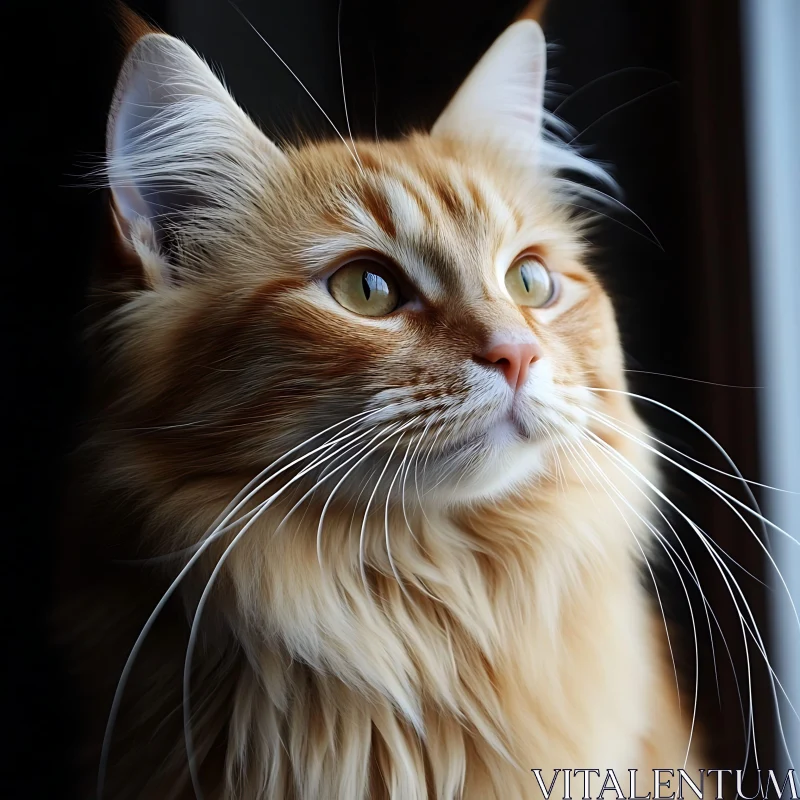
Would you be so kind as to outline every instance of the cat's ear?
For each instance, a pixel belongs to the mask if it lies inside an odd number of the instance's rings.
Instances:
[[[432,128],[432,135],[470,142],[489,142],[535,162],[542,126],[546,64],[546,43],[540,26],[534,20],[526,19],[513,24],[497,39],[470,73]]]
[[[150,282],[174,280],[178,270],[176,251],[170,249],[170,237],[180,231],[182,225],[205,215],[213,217],[215,209],[235,215],[242,204],[253,203],[259,192],[265,190],[263,175],[284,162],[286,157],[249,119],[203,60],[186,43],[165,34],[149,34],[140,39],[128,54],[120,75],[108,123],[106,149],[106,168],[116,219],[122,236],[140,257]]]

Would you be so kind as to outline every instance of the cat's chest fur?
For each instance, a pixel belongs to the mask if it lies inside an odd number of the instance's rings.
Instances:
[[[601,493],[591,497],[584,487],[543,502],[522,499],[478,513],[408,520],[397,513],[377,521],[365,541],[381,544],[361,552],[349,519],[327,523],[321,556],[310,540],[309,514],[290,534],[259,543],[258,536],[231,561],[231,573],[238,597],[231,621],[248,654],[249,674],[236,690],[249,701],[237,703],[232,725],[238,744],[228,750],[229,769],[259,773],[275,796],[350,798],[363,796],[492,798],[533,797],[538,790],[529,769],[597,766],[623,771],[644,764],[654,720],[652,697],[663,690],[658,637],[639,575],[638,539],[646,546],[644,534]],[[316,578],[299,582],[286,564]],[[256,597],[263,614],[243,612]]]
[[[643,494],[625,497],[631,509],[581,481],[531,487],[506,503],[444,516],[391,506],[363,520],[350,509],[341,514],[332,505],[320,527],[319,507],[285,520],[287,508],[273,507],[230,552],[205,608],[192,667],[192,726],[194,747],[207,797],[353,800],[361,798],[506,800],[541,796],[530,769],[613,768],[617,773],[683,763],[688,732],[678,719],[675,685],[663,664],[663,629],[641,584],[641,557],[649,545],[639,515],[646,512]],[[115,726],[115,752],[125,754],[109,775],[120,797],[174,796],[176,786],[189,790],[180,708],[186,649],[184,612],[178,608],[169,627],[141,654],[126,690],[127,705]],[[125,632],[118,626],[122,607],[149,614],[153,601],[138,585],[119,589],[119,605],[83,604],[79,613],[100,637],[82,659],[111,690],[122,666],[96,659],[97,648],[118,649],[123,662],[139,626]],[[205,491],[177,492],[144,517],[152,536],[181,528],[191,541],[219,512]],[[218,549],[183,586],[187,608],[192,609],[222,551]],[[195,515],[200,494],[207,500],[209,519]],[[98,729],[106,723],[107,705],[100,705]]]

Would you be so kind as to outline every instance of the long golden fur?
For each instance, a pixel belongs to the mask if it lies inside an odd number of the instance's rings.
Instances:
[[[680,719],[662,623],[641,583],[657,477],[652,455],[602,420],[639,435],[645,429],[628,402],[613,306],[592,270],[571,195],[540,149],[524,156],[478,128],[475,137],[447,111],[433,132],[394,142],[331,142],[278,150],[237,109],[202,63],[169,37],[148,36],[134,49],[121,79],[108,141],[113,232],[97,270],[88,338],[94,389],[66,516],[64,589],[60,620],[90,722],[77,754],[90,788],[100,767],[105,798],[192,797],[192,779],[208,798],[511,800],[539,796],[530,769],[683,767],[690,730]],[[421,300],[382,319],[358,317],[335,303],[324,283],[338,265],[363,252],[390,262]],[[533,365],[514,434],[503,427],[509,397],[475,356],[496,331],[532,332],[545,356]],[[179,88],[158,101],[185,105],[131,142],[117,138],[133,73],[162,52]],[[503,270],[523,251],[535,253],[560,280],[560,296],[548,309],[512,304],[502,284]],[[135,655],[106,731],[109,709],[129,652],[164,592],[169,595]],[[509,29],[528,47],[534,62],[542,53],[536,23],[522,22]],[[147,215],[151,194],[172,211]],[[249,498],[237,493],[258,475]]]

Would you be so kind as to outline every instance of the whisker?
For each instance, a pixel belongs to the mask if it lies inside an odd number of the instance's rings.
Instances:
[[[730,501],[733,501],[746,510],[762,519],[772,526],[771,522],[710,482],[694,473],[635,437],[617,428],[620,433],[681,469],[714,493],[732,510],[744,525],[764,552],[775,571],[784,589],[792,607],[797,623],[800,630],[800,619],[791,592],[781,571],[768,549],[756,534],[754,530]],[[778,717],[779,729],[783,732],[778,699],[774,684],[777,682],[792,711],[800,718],[792,703],[791,699],[787,696],[780,680],[772,668],[766,653],[765,646],[752,613],[741,589],[726,564],[724,569],[731,577],[738,592],[741,596],[751,619],[757,635],[754,640],[764,659],[769,669],[773,692],[774,700]],[[796,541],[792,537],[786,534],[791,540]],[[609,427],[615,427],[606,422]],[[786,744],[784,739],[784,748]]]
[[[319,452],[342,440],[348,432],[359,425],[366,419],[384,411],[386,408],[379,408],[358,413],[331,425],[294,447],[259,473],[237,494],[217,519],[212,528],[228,520],[263,488],[263,484],[256,486],[269,471],[303,447],[334,429],[349,422],[338,435],[343,438],[330,440],[292,462],[289,466],[293,466]],[[280,472],[275,474],[273,478],[280,474]]]
[[[671,522],[655,501],[627,473],[622,473],[627,480],[653,508],[672,532],[683,551],[686,557],[685,561],[668,540],[654,525],[651,529],[663,548],[669,548],[690,576],[700,592],[703,601],[708,630],[718,696],[718,701],[721,703],[716,655],[709,612],[713,615],[728,652],[732,667],[735,675],[736,671],[724,634],[704,592],[688,551]],[[573,429],[583,436],[584,432],[574,425]],[[740,694],[740,707],[742,707],[742,716],[744,724],[744,712]],[[737,683],[737,693],[739,688]],[[632,465],[628,466],[633,469]]]
[[[441,425],[435,434],[430,446],[427,451],[425,459],[423,463],[422,470],[423,479],[426,478],[429,460],[437,443],[439,438],[445,429],[445,425]]]
[[[403,437],[397,439],[375,483],[374,487],[365,507],[359,538],[359,563],[362,581],[364,586],[368,593],[370,592],[366,574],[365,561],[366,533],[366,528],[370,509],[375,496],[385,473],[388,468],[394,454]],[[417,422],[418,418],[414,418],[394,432],[391,436],[401,433],[410,426]]]
[[[678,86],[680,82],[673,80],[647,91],[642,94],[615,107],[604,113],[591,123],[572,137],[566,145],[571,145],[593,128],[607,118],[615,113],[667,88]]]
[[[678,448],[663,441],[652,434],[646,431],[642,434],[647,438],[691,461],[709,470],[741,482],[744,482],[750,485],[786,494],[796,495],[799,493],[794,491],[771,486],[760,482],[744,478],[741,474],[736,474],[730,473],[715,467],[689,455]],[[593,410],[593,414],[597,415],[604,420],[611,420],[618,425],[623,425],[627,428],[634,428],[630,424],[615,419],[606,414],[597,410]]]
[[[709,441],[713,444],[736,474],[741,479],[743,487],[755,509],[760,513],[760,507],[748,483],[744,478],[735,462],[722,445],[707,431],[703,427],[686,415],[667,405],[652,398],[626,391],[607,388],[587,387],[590,391],[622,394],[651,404],[661,408],[677,416],[689,424],[698,431]],[[766,523],[762,522],[765,538],[769,539],[767,534]]]
[[[708,629],[718,695],[720,702],[718,673],[709,611],[710,605],[702,589],[699,579],[688,552],[671,523],[650,496],[627,475],[622,472],[628,481],[650,504],[662,518],[676,537],[686,556],[686,562],[658,529],[633,509],[621,493],[620,497],[653,534],[672,564],[680,582],[687,600],[692,625],[695,653],[695,691],[692,732],[695,724],[699,686],[699,651],[696,623],[687,586],[670,551],[677,557],[695,583],[700,592],[703,602]],[[600,449],[638,475],[639,471],[618,452],[606,445]],[[720,630],[735,676],[736,671],[730,650],[719,623],[714,615],[717,626]],[[744,724],[744,710],[737,683],[741,711]],[[687,761],[691,745],[691,733],[686,755]],[[618,494],[618,489],[609,481],[611,488]]]
[[[729,568],[714,551],[710,544],[711,538],[691,520],[655,486],[637,470],[639,477],[649,485],[652,490],[665,500],[685,519],[692,529],[696,532],[721,574],[739,614],[746,654],[748,653],[745,631],[749,632],[767,667],[773,690],[773,697],[780,730],[783,731],[777,694],[776,683],[793,712],[797,713],[780,680],[775,672],[767,655],[763,639],[751,609],[741,588]],[[764,550],[777,572],[779,577],[786,587],[785,581],[780,571],[771,556],[755,534],[751,527],[731,505],[727,503],[742,521]],[[743,603],[752,624],[752,628],[742,614],[735,596],[728,580],[728,576],[732,582]],[[689,474],[712,490],[725,501],[724,493],[716,487],[690,471],[682,468]],[[588,435],[602,447],[608,448],[609,454],[614,453],[621,458],[620,454],[592,432],[587,430]],[[753,712],[751,674],[748,655],[748,681],[750,696],[750,714],[752,719]],[[753,739],[755,757],[758,766],[758,757],[755,739]],[[791,757],[784,738],[784,746],[787,750],[787,754]],[[650,449],[645,443],[639,442],[643,446]]]
[[[652,229],[639,214],[635,212],[627,205],[612,195],[596,188],[592,188],[592,194],[601,196],[605,200],[614,203],[620,207],[642,224],[652,238],[653,243],[655,243],[662,252],[665,252],[664,248],[656,235]],[[621,224],[619,220],[614,220]],[[635,231],[635,229],[631,228],[630,229]],[[608,219],[615,219],[610,217]]]
[[[323,568],[324,562],[322,555],[322,532],[325,516],[336,492],[357,467],[373,452],[379,448],[388,439],[408,428],[416,420],[412,420],[403,424],[393,423],[388,426],[390,430],[380,433],[370,441],[364,450],[372,446],[367,452],[361,451],[354,458],[359,458],[353,465],[341,478],[331,491],[323,506],[318,524],[316,545],[319,564]],[[348,464],[352,458],[342,464],[341,469]],[[380,438],[379,442],[373,445],[375,440]],[[361,453],[365,454],[360,458]]]
[[[221,534],[218,529],[220,525],[225,525],[236,512],[270,481],[308,457],[309,454],[299,457],[251,490],[274,466],[288,458],[310,442],[353,419],[358,420],[382,410],[378,409],[372,411],[362,412],[332,425],[296,446],[271,464],[243,488],[207,532],[198,547],[161,597],[143,626],[129,653],[117,683],[109,712],[103,739],[98,769],[97,788],[98,800],[102,798],[113,729],[118,715],[123,692],[135,661],[147,636],[161,612],[185,576],[205,551]]]
[[[566,477],[560,457],[559,453],[559,449],[552,431],[552,426],[548,425],[544,425],[544,430],[553,447],[555,465],[556,479],[563,493],[566,494]]]
[[[462,480],[469,471],[475,462],[474,458],[471,454],[469,460],[465,463],[459,461],[456,457],[452,457],[442,470],[441,474],[436,482],[424,490],[423,495],[426,496],[433,492],[442,484],[451,477],[456,470],[461,466],[461,473],[458,480],[452,489],[452,493],[455,493]],[[445,449],[450,440],[452,442],[453,434],[445,442]],[[425,467],[423,470],[423,477],[425,477]]]
[[[363,481],[355,500],[352,505],[353,507],[348,525],[348,535],[353,535],[354,525],[357,513],[360,506],[362,497],[371,485],[373,479],[380,465],[376,465],[371,468]]]
[[[664,377],[723,388],[728,388],[750,390],[759,390],[765,388],[761,386],[749,386],[728,384],[709,381],[666,373],[635,369],[625,369],[624,372],[649,375],[654,376]]]
[[[382,173],[385,169],[383,154],[383,150],[380,146],[380,140],[378,128],[378,88],[377,69],[374,50],[370,43],[370,52],[373,69],[374,92],[373,95],[374,139],[377,149]]]
[[[237,520],[228,521],[274,478],[279,476],[289,468],[352,437],[349,432],[360,424],[367,418],[381,412],[386,409],[376,409],[354,415],[332,425],[302,442],[266,467],[245,485],[195,544],[174,552],[144,559],[119,560],[118,563],[134,564],[139,563],[157,563],[179,557],[196,551],[209,536],[214,535],[218,537],[251,517],[258,509],[247,512]],[[351,420],[357,420],[341,430],[337,437],[319,446],[300,457],[265,481],[259,483],[272,469],[294,453],[314,440]],[[374,429],[374,426],[351,441],[358,441]]]
[[[364,173],[363,164],[358,154],[355,142],[353,138],[346,98],[345,83],[343,69],[343,63],[341,41],[341,23],[343,0],[339,0],[337,16],[337,43],[342,91],[343,104],[346,123],[349,137],[353,152],[358,162],[363,175]]]
[[[603,479],[607,486],[600,485],[607,495],[611,503],[616,508],[636,543],[641,554],[652,581],[661,613],[670,655],[673,667],[679,711],[680,714],[680,689],[677,670],[671,638],[662,599],[655,576],[644,549],[632,526],[625,515],[612,497],[607,487],[612,488],[628,507],[648,528],[653,529],[615,487],[612,482],[590,455],[581,441],[577,441],[575,445],[582,450],[586,458],[587,467],[593,466],[597,476]],[[690,750],[694,727],[694,714],[690,733],[689,744]],[[695,628],[695,647],[697,655],[697,641]],[[697,701],[697,690],[695,696],[695,712]],[[696,681],[700,671],[696,670]],[[688,762],[688,748],[686,758]]]
[[[609,445],[590,431],[584,432],[599,448],[605,452],[625,469],[629,470],[637,477],[652,491],[678,513],[698,536],[701,542],[710,553],[715,564],[719,570],[719,559],[708,544],[708,538],[704,531],[697,525],[656,486],[625,458]],[[748,721],[746,733],[746,750],[745,765],[749,754],[751,737],[753,732],[753,704],[751,671],[747,638],[746,622],[742,615],[736,597],[723,573],[723,578],[736,608],[742,633],[747,665],[748,691]],[[753,742],[755,747],[755,738]]]
[[[743,725],[745,727],[744,711],[738,677],[732,655],[720,623],[703,590],[686,546],[670,521],[658,505],[627,473],[626,478],[652,506],[672,532],[685,555],[686,561],[678,553],[668,539],[655,530],[662,547],[668,547],[687,571],[700,592],[708,625],[710,642],[719,703],[721,703],[716,656],[710,619],[712,616],[723,641],[735,679]],[[627,463],[627,468],[636,475],[638,471],[625,459]]]
[[[558,112],[574,100],[599,83],[603,82],[613,77],[631,72],[655,74],[671,79],[672,75],[665,71],[646,67],[628,66],[602,75],[588,82],[570,94],[551,112],[554,116],[558,116]]]
[[[190,695],[191,685],[191,664],[198,635],[201,616],[217,577],[227,559],[238,543],[264,512],[294,484],[322,463],[333,456],[325,455],[305,467],[286,484],[260,505],[258,514],[248,521],[232,539],[218,560],[208,579],[198,602],[192,622],[187,648],[184,666],[183,687],[184,731],[190,775],[196,796],[201,800],[201,793],[197,765],[193,757],[191,726]],[[326,480],[332,473],[321,479]],[[289,513],[293,512],[297,505],[295,505]],[[284,523],[284,518],[278,527]]]
[[[407,480],[420,448],[425,435],[433,424],[434,418],[431,418],[425,426],[419,437],[418,441],[411,458],[408,463],[403,477],[401,489],[401,505],[405,523],[408,530],[412,537],[421,548],[421,544],[417,538],[410,524],[406,509],[405,500],[405,496]]]
[[[710,540],[711,545],[719,550],[720,554],[726,558],[749,577],[761,585],[768,588],[767,584],[751,572],[713,540]],[[617,430],[616,425],[618,422],[606,415],[597,416],[600,412],[587,412],[588,416],[607,427]],[[646,444],[640,441],[633,435],[627,435],[627,438],[646,448]],[[652,451],[668,462],[671,461],[656,449]],[[692,473],[696,480],[700,480],[700,476],[697,476]],[[624,431],[618,430],[619,434],[626,435]],[[655,439],[655,437],[648,435],[648,438]]]
[[[392,490],[398,477],[402,474],[414,442],[414,437],[409,438],[409,442],[402,460],[388,488],[386,498],[384,510],[384,527],[387,558],[391,569],[398,584],[409,602],[414,602],[405,588],[404,583],[397,569],[391,552],[389,522],[389,506]]]
[[[655,235],[648,236],[631,226],[624,223],[617,218],[602,212],[595,208],[570,201],[565,204],[568,206],[590,212],[591,214],[600,216],[619,225],[629,231],[649,242],[656,245],[662,252],[666,252]],[[606,193],[600,192],[606,198],[611,198]],[[622,203],[624,209],[628,210],[627,206]],[[643,222],[648,229],[650,228]],[[591,191],[600,191],[594,189]]]
[[[414,469],[414,484],[419,507],[424,518],[432,528],[432,523],[428,517],[425,508],[425,504],[420,493],[418,478],[419,459],[417,458]],[[427,469],[428,461],[439,437],[444,429],[444,425],[441,425],[434,435],[432,442],[428,448],[425,460],[423,464],[423,478],[425,478]]]
[[[663,459],[684,472],[700,483],[721,499],[742,522],[766,555],[781,581],[791,602],[798,628],[800,631],[800,618],[789,589],[781,572],[765,544],[761,540],[737,508],[731,504],[734,503],[784,534],[794,542],[800,544],[797,540],[770,521],[739,500],[709,481],[668,456],[619,427],[598,417],[597,419],[627,438]],[[586,412],[595,417],[594,412]]]
[[[250,21],[247,17],[241,10],[234,0],[228,0],[229,3],[245,22],[287,70],[309,97],[326,119],[349,152],[358,166],[363,176],[364,174],[363,167],[356,153],[350,147],[347,142],[330,117],[325,111],[307,87],[287,63]]]
[[[338,450],[332,459],[325,464],[316,483],[300,497],[273,532],[273,536],[281,530],[284,523],[299,507],[303,505],[328,478],[333,476],[339,470],[370,447],[371,443],[383,433],[378,434],[351,458],[338,465],[335,464],[341,456],[347,454],[357,447],[359,442],[380,426],[376,425],[357,438]]]

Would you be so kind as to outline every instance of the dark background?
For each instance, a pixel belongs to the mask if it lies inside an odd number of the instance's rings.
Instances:
[[[102,153],[105,119],[122,53],[110,2],[7,3],[3,25],[5,143],[0,154],[7,209],[2,215],[5,288],[1,295],[6,365],[2,415],[6,464],[2,572],[3,656],[2,705],[7,744],[1,750],[0,795],[11,797],[69,797],[67,769],[60,746],[80,722],[80,709],[72,706],[59,662],[47,643],[46,631],[63,458],[70,447],[83,384],[76,342],[88,268],[102,218],[103,194],[80,185],[87,166]],[[543,26],[552,44],[550,105],[575,126],[592,156],[612,164],[627,207],[611,208],[596,236],[597,266],[615,297],[630,368],[718,383],[754,386],[737,2],[718,0],[550,0]],[[524,2],[461,0],[344,0],[341,10],[342,61],[351,126],[357,136],[398,135],[411,127],[430,125],[477,58],[524,7]],[[328,124],[300,87],[227,0],[166,0],[132,4],[166,31],[183,37],[221,70],[238,101],[274,136],[293,138],[303,131],[332,136]],[[337,54],[337,0],[241,0],[239,7],[307,85],[339,128],[346,131]],[[703,425],[726,447],[748,477],[757,479],[756,392],[631,372],[632,389],[676,408]],[[710,733],[710,766],[735,767],[742,762],[744,739],[736,683],[718,632],[716,637],[719,701],[702,610],[694,598],[701,642],[701,719]],[[668,474],[672,497],[738,561],[760,578],[765,571],[759,546],[717,499],[675,472]],[[745,671],[739,622],[711,562],[685,527],[678,530],[694,556],[701,582],[720,620],[744,688]],[[684,593],[670,569],[659,569],[661,585],[680,640],[690,715],[694,657]],[[674,417],[643,407],[642,411],[665,441],[726,469],[697,433]],[[754,701],[762,767],[775,763],[770,688],[755,655]],[[767,627],[763,586],[736,572],[765,636]]]

